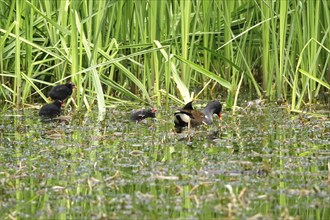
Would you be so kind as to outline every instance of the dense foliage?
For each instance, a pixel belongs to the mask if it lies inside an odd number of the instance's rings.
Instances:
[[[77,1],[70,0],[60,1],[19,0],[11,1],[1,0],[0,5],[0,98],[19,107],[25,104],[37,101],[40,97],[46,100],[46,93],[53,85],[64,82],[69,79],[78,85],[76,100],[77,107],[97,105],[101,113],[110,102],[126,100],[160,103],[167,103],[169,98],[186,101],[195,98],[217,98],[226,99],[228,107],[237,106],[237,97],[243,89],[260,97],[266,97],[271,100],[284,99],[290,102],[292,110],[298,110],[306,102],[311,103],[321,94],[329,94],[330,63],[330,2],[302,0],[286,1],[217,0],[213,1],[193,0],[154,1],[150,0],[128,1],[103,0]]]

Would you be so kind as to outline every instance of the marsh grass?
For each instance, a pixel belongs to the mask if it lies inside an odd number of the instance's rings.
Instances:
[[[329,94],[329,46],[330,18],[328,1],[233,1],[229,0],[217,1],[66,1],[17,1],[0,1],[0,80],[0,98],[18,107],[44,99],[50,86],[71,80],[78,85],[76,100],[78,109],[96,104],[100,112],[104,112],[114,99],[130,100],[147,104],[157,104],[168,103],[169,99],[184,102],[194,99],[208,99],[219,98],[226,101],[227,107],[235,109],[241,88],[246,88],[258,97],[273,100],[290,100],[292,111],[299,110],[303,105],[315,102],[315,98],[321,93]]]

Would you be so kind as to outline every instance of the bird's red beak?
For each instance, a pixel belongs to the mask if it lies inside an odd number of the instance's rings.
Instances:
[[[220,113],[219,112],[218,116],[221,121],[222,119],[222,114]]]
[[[158,110],[155,108],[153,108],[151,109],[152,113],[154,113]]]

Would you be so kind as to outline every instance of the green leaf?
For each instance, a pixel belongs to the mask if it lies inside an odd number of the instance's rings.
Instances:
[[[330,89],[330,85],[329,84],[325,82],[320,79],[317,78],[311,74],[306,71],[302,69],[299,69],[299,73],[300,72],[306,76],[322,85],[328,89]]]
[[[232,90],[232,86],[230,82],[227,81],[221,77],[215,74],[192,62],[187,60],[180,56],[176,55],[174,55],[176,58],[182,62],[186,63],[189,66],[196,71],[197,71],[206,76],[214,80],[224,87],[228,89],[228,90]]]

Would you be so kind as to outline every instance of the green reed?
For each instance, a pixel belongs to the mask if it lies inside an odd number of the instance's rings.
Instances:
[[[192,99],[208,99],[219,98],[227,101],[227,107],[234,107],[239,104],[240,88],[248,88],[251,93],[270,100],[285,99],[291,102],[292,110],[299,110],[304,104],[313,103],[320,93],[328,93],[329,69],[329,3],[325,1],[263,1],[259,2],[246,0],[238,1],[225,0],[219,1],[90,1],[25,1],[0,2],[0,79],[0,98],[18,107],[44,99],[51,86],[71,80],[78,85],[75,101],[77,107],[81,108],[96,105],[101,112],[115,100],[128,100],[160,105],[170,99],[188,101]]]

